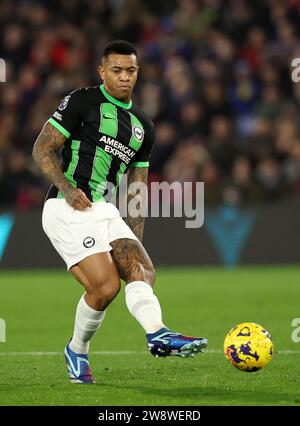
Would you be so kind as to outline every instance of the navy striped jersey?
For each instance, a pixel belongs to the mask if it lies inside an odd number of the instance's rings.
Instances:
[[[154,140],[154,126],[151,120],[132,101],[124,103],[114,98],[108,94],[103,85],[75,90],[63,99],[53,115],[48,121],[67,138],[62,151],[62,170],[65,176],[72,186],[80,188],[92,202],[102,200],[107,194],[109,190],[114,195],[123,175],[129,167],[148,167]],[[63,198],[63,194],[52,185],[46,198]]]

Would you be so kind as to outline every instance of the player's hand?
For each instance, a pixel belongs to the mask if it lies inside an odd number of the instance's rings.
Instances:
[[[73,187],[65,191],[64,195],[67,202],[76,210],[83,210],[87,208],[92,207],[92,205],[91,201],[87,198],[85,194],[81,189],[75,188],[74,189]]]

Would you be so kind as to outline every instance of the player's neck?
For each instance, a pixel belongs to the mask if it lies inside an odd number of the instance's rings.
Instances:
[[[104,91],[111,97],[118,101],[123,103],[125,104],[129,104],[131,102],[131,98],[129,97],[130,98],[125,97],[127,98],[119,98],[113,95],[109,90],[105,83],[104,82],[103,87]]]

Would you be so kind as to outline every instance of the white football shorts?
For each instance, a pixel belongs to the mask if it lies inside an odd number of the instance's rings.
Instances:
[[[91,255],[103,252],[108,252],[112,250],[110,243],[117,239],[125,238],[138,240],[136,236],[125,222],[120,215],[119,211],[113,204],[102,201],[92,203],[92,207],[82,211],[76,210],[67,203],[65,199],[57,199],[53,198],[46,201],[43,209],[42,220],[42,225],[45,232],[51,241],[55,249],[63,259],[67,265],[68,270],[82,260]]]

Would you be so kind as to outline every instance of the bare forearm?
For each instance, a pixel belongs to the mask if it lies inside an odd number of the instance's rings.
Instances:
[[[148,168],[135,168],[130,170],[128,177],[128,187],[127,198],[128,214],[126,219],[126,222],[131,229],[139,240],[142,241],[145,221],[147,201],[144,197],[145,197],[145,192],[143,191],[143,187],[145,188],[147,184],[148,176]],[[136,188],[136,183],[142,184],[140,189]],[[132,212],[131,211],[132,206],[134,207]],[[135,213],[139,212],[138,215]]]
[[[51,124],[47,123],[38,137],[34,145],[32,154],[35,161],[46,178],[60,190],[64,195],[65,200],[75,209],[82,210],[93,205],[91,202],[80,188],[74,188],[65,177],[61,169],[56,152],[64,143],[66,139],[58,130],[54,128]]]
[[[56,152],[64,142],[65,138],[63,135],[50,124],[47,123],[39,136],[36,141],[33,148],[33,157],[45,177],[61,191],[64,193],[72,187],[65,177],[61,169]]]
[[[143,237],[144,227],[145,222],[145,218],[140,216],[139,216],[135,218],[128,215],[125,219],[126,222],[131,229],[139,240],[142,241]]]
[[[34,151],[33,156],[35,161],[41,170],[44,176],[61,191],[64,192],[68,190],[71,186],[65,177],[61,170],[58,160],[57,155],[53,152],[38,148]]]

